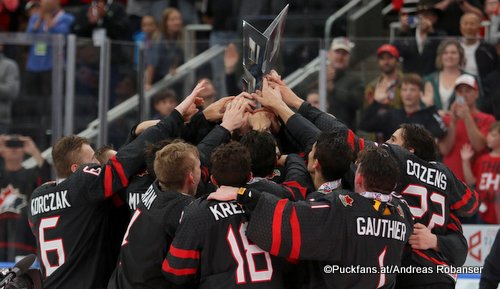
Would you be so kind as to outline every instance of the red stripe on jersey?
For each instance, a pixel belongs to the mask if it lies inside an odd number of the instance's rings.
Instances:
[[[116,159],[116,156],[111,156],[110,159],[113,165],[117,172],[121,182],[123,186],[127,186],[129,181],[126,175],[125,174],[122,164]]]
[[[289,182],[284,182],[283,185],[287,187],[294,188],[298,189],[301,195],[302,195],[304,199],[306,196],[307,189],[296,181],[287,181]]]
[[[448,224],[447,227],[447,229],[449,229],[453,231],[459,231],[458,227],[454,224]]]
[[[104,185],[104,194],[105,198],[108,198],[112,196],[113,195],[112,184],[112,174],[111,167],[108,165],[105,166]]]
[[[169,251],[169,253],[173,256],[177,258],[190,259],[199,259],[200,257],[200,252],[197,250],[189,250],[181,249],[177,248],[172,245],[171,244]]]
[[[278,255],[281,244],[281,229],[282,223],[283,213],[286,203],[289,200],[285,199],[280,199],[277,204],[274,212],[272,228],[272,243],[270,253],[274,255]]]
[[[348,130],[348,136],[347,141],[350,147],[354,152],[355,149],[355,134],[350,130]]]
[[[432,257],[425,255],[424,253],[417,249],[412,249],[416,254],[433,263],[439,265],[449,265],[446,262],[438,260]]]
[[[297,200],[293,190],[289,187],[287,186],[283,186],[286,190],[290,192],[294,200]]]
[[[284,258],[287,259],[285,260],[292,264],[296,265],[299,264],[299,260],[297,259]]]
[[[461,200],[457,202],[450,207],[453,210],[457,210],[461,208],[467,204],[471,198],[472,196],[472,192],[468,187],[464,196],[463,196]],[[477,194],[474,190],[474,194],[476,195],[476,201],[472,209],[473,211],[477,205]]]
[[[198,268],[191,268],[179,269],[173,268],[171,267],[166,259],[164,259],[162,266],[162,270],[168,273],[178,276],[193,275],[197,273]]]
[[[300,224],[297,217],[296,209],[292,207],[292,211],[291,215],[290,220],[292,235],[292,247],[291,252],[289,258],[292,259],[298,259],[300,251],[301,245],[301,239]]]
[[[363,138],[359,138],[358,141],[358,150],[360,151],[364,150],[365,146],[365,143]]]
[[[452,213],[449,214],[449,215],[453,220],[455,223],[461,225],[461,221]]]

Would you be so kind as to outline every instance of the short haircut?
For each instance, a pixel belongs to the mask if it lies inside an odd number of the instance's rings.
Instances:
[[[211,172],[218,186],[223,185],[237,187],[242,187],[247,183],[249,175],[251,171],[251,160],[250,153],[246,147],[238,142],[232,141],[232,142],[222,145],[215,149],[211,156]]]
[[[153,143],[147,143],[146,146],[144,153],[145,160],[148,173],[154,178],[156,178],[156,175],[154,169],[154,163],[156,155],[157,152],[169,144],[173,141],[169,139]]]
[[[89,139],[74,135],[63,137],[57,141],[53,147],[52,152],[53,165],[59,178],[65,178],[69,177],[72,173],[71,169],[71,165],[76,163],[77,165],[80,161],[80,156],[79,154],[84,144],[90,145]]]
[[[240,141],[249,150],[252,162],[252,172],[254,176],[259,177],[265,177],[271,174],[275,168],[276,160],[276,142],[274,138],[271,133],[265,132],[251,131],[243,136]]]
[[[463,48],[458,40],[454,39],[444,39],[440,44],[437,49],[436,60],[435,64],[437,70],[441,70],[443,69],[442,58],[443,55],[445,50],[448,46],[453,45],[457,48],[459,55],[459,66],[461,67],[465,66],[466,62],[465,53]]]
[[[496,132],[500,133],[500,121],[495,121],[497,122],[492,123],[489,129],[489,132],[498,131]]]
[[[177,101],[177,97],[175,91],[171,89],[165,89],[158,93],[153,96],[153,105],[155,105],[162,101],[166,99],[173,99],[176,101]]]
[[[194,171],[196,161],[199,157],[199,152],[195,146],[182,142],[175,142],[177,143],[172,143],[166,146],[157,152],[154,163],[154,171],[159,182],[162,190],[180,190],[184,184],[185,180],[189,173]]]
[[[319,135],[315,145],[315,151],[313,158],[318,160],[321,169],[320,170],[326,182],[327,181],[331,181],[339,179],[348,171],[354,159],[354,153],[343,136],[341,134],[334,132],[324,132]]]
[[[405,73],[401,80],[401,84],[411,84],[416,86],[422,91],[424,91],[424,83],[422,79],[418,74],[414,73],[407,73],[406,75]]]
[[[357,162],[359,173],[363,177],[365,190],[387,194],[391,193],[394,190],[399,179],[400,173],[398,165],[395,159],[384,149],[380,147],[374,147],[372,148],[368,148],[362,151],[358,155]]]
[[[400,128],[402,128],[403,147],[407,149],[413,149],[416,156],[425,161],[435,161],[437,154],[437,149],[435,140],[431,133],[425,129],[422,125],[418,124],[407,124],[409,123],[400,125]]]

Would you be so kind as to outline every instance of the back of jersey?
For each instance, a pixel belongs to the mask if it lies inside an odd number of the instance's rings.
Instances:
[[[45,278],[44,283],[44,288],[100,288],[105,287],[112,271],[116,260],[113,260],[112,242],[109,218],[110,203],[92,201],[87,193],[81,190],[82,186],[74,182],[74,178],[69,178],[57,185],[53,183],[44,185],[34,191],[30,203],[29,217],[33,233],[37,239],[38,255],[41,261],[42,272]]]
[[[179,222],[184,207],[193,201],[193,197],[189,196],[173,191],[164,192],[160,190],[157,183],[153,183],[149,188],[142,196],[139,204],[131,219],[126,232],[123,238],[118,264],[108,284],[108,289],[159,288],[167,288],[169,284],[162,275],[161,267]]]
[[[242,207],[234,202],[226,202],[208,201],[204,199],[199,199],[187,207],[163,267],[167,278],[177,283],[185,283],[195,280],[200,282],[199,288],[284,288],[283,268],[287,261],[271,256],[246,238],[247,221]]]
[[[408,204],[416,222],[424,225],[437,235],[457,234],[458,238],[462,233],[460,222],[452,210],[463,211],[473,210],[477,205],[472,191],[456,178],[450,170],[444,164],[433,162],[426,162],[399,146],[390,145],[385,147],[397,158],[402,175],[397,190]],[[418,250],[407,246],[403,260],[404,265],[422,266],[453,265],[453,261],[445,256],[446,252],[444,247],[440,252],[433,250]],[[446,255],[466,255],[466,246],[459,246],[453,250],[463,247],[463,252],[452,252]],[[403,274],[408,277],[414,276],[411,274]],[[435,278],[450,278],[441,276]],[[421,283],[423,280],[414,280]]]

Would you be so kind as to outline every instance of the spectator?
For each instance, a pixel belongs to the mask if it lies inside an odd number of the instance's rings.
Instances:
[[[169,89],[165,89],[165,90],[157,94],[153,98],[153,105],[156,112],[153,118],[156,119],[160,119],[169,116],[174,109],[177,105],[177,97],[174,91]]]
[[[414,72],[420,75],[426,75],[434,71],[435,67],[432,63],[436,57],[436,51],[441,39],[437,39],[447,34],[443,31],[434,28],[442,11],[433,7],[433,0],[420,0],[417,6],[417,16],[411,16],[405,13],[400,13],[401,32],[399,36],[404,38],[396,40],[395,45],[398,49],[403,59],[403,71],[406,73]],[[416,18],[417,24],[415,28],[410,27],[410,17]]]
[[[167,74],[175,72],[176,68],[182,64],[184,57],[182,48],[183,34],[183,26],[182,17],[180,11],[174,8],[168,8],[163,11],[163,17],[160,24],[161,38],[154,44],[153,51],[148,56],[146,60],[145,83],[145,90],[149,90],[152,84],[166,76]]]
[[[471,165],[474,155],[474,151],[468,142],[462,146],[461,152],[462,164],[466,182],[470,186],[475,186],[481,201],[481,205],[479,211],[482,221],[487,224],[500,224],[500,205],[499,201],[500,197],[500,122],[498,121],[491,125],[486,139],[487,145],[491,152],[480,156],[474,161],[474,166]]]
[[[31,84],[27,88],[27,93],[31,96],[37,96],[42,98],[45,107],[45,111],[50,111],[50,103],[51,87],[52,59],[53,55],[51,46],[45,41],[36,42],[30,49],[27,61],[26,83]],[[65,12],[61,9],[58,0],[41,0],[40,5],[40,13],[31,15],[28,25],[27,32],[35,34],[68,34],[74,19],[72,15]]]
[[[312,106],[317,108],[320,109],[320,99],[319,92],[316,90],[311,90],[306,96],[306,101],[310,103]]]
[[[442,30],[447,32],[451,36],[459,36],[460,32],[459,25],[461,16],[465,13],[473,13],[482,18],[481,6],[481,2],[478,0],[435,0],[435,8],[442,10],[442,16],[439,21],[437,27]]]
[[[16,62],[4,56],[3,51],[3,45],[0,45],[0,134],[6,134],[11,123],[11,108],[13,100],[18,96],[20,87],[19,68]]]
[[[22,5],[19,5],[23,2],[16,0],[4,0],[0,2],[0,32],[17,32],[19,27],[20,17],[22,14]]]
[[[397,108],[401,107],[400,86],[400,81],[402,74],[399,68],[399,61],[400,55],[398,50],[394,45],[388,44],[384,44],[378,48],[377,52],[378,60],[378,64],[381,74],[369,83],[365,88],[364,101],[364,106],[365,108],[374,102],[374,101]]]
[[[436,110],[435,106],[424,108],[421,99],[423,95],[423,82],[421,76],[411,73],[403,76],[401,80],[401,96],[403,107],[399,109],[395,109],[389,106],[383,105],[375,101],[366,109],[365,114],[360,124],[360,129],[369,132],[382,132],[385,140],[389,139],[394,131],[395,131],[404,123],[413,123],[422,125],[436,138],[442,138],[446,133],[446,126]]]
[[[484,29],[480,35],[485,36],[492,45],[496,45],[499,39],[500,35],[500,9],[499,0],[486,0],[484,4],[485,4],[484,10],[485,18],[482,19],[490,22],[489,29]],[[482,31],[483,30],[484,27],[482,27]]]
[[[441,115],[448,111],[455,98],[455,90],[454,90],[456,79],[465,72],[462,69],[465,64],[465,58],[464,51],[459,42],[452,39],[442,41],[438,48],[435,64],[437,71],[430,74],[424,77],[425,85],[425,92],[422,101],[428,106],[435,105],[440,112]]]
[[[328,112],[334,115],[342,121],[352,129],[356,128],[356,113],[361,108],[363,100],[363,84],[360,78],[352,73],[349,69],[351,51],[355,44],[343,36],[333,39],[328,56],[329,64],[327,68],[327,92]]]
[[[75,22],[72,28],[73,32],[80,37],[93,38],[95,43],[102,41],[99,39],[105,36],[113,40],[131,40],[131,34],[127,16],[122,4],[117,2],[102,0],[95,0],[90,4],[88,4],[80,8],[77,14]]]
[[[133,40],[136,44],[135,57],[135,63],[138,63],[138,47],[141,42],[144,46],[145,55],[152,52],[150,52],[154,42],[159,40],[161,36],[157,23],[154,17],[150,15],[142,16],[141,23],[141,31],[133,35]]]
[[[488,43],[480,40],[480,25],[481,19],[478,15],[471,13],[465,13],[460,20],[460,30],[463,37],[461,43],[465,53],[465,57],[467,60],[464,69],[467,73],[473,74],[479,78],[481,84],[488,74],[498,68],[499,62],[495,47]]]
[[[4,164],[0,171],[0,244],[0,260],[5,261],[12,262],[16,261],[16,257],[34,253],[36,252],[36,243],[29,227],[26,213],[28,200],[33,190],[47,180],[51,169],[41,155],[37,147],[31,138],[24,136],[4,135],[0,135],[0,155],[3,160]],[[25,156],[31,156],[35,159],[37,164],[34,168],[28,169],[23,168],[22,163]]]
[[[498,85],[500,82],[500,67],[489,74],[484,81],[484,91],[483,98],[480,104],[479,104],[482,111],[486,113],[493,114],[497,120],[500,120],[500,86]]]
[[[455,91],[458,97],[452,105],[449,113],[445,115],[444,120],[448,127],[448,134],[438,142],[440,152],[443,156],[443,161],[455,174],[460,180],[465,181],[460,154],[460,150],[464,144],[470,143],[475,153],[481,153],[486,147],[486,137],[489,127],[495,120],[493,116],[479,111],[476,106],[476,102],[479,95],[479,88],[476,80],[472,75],[463,74],[455,81]]]

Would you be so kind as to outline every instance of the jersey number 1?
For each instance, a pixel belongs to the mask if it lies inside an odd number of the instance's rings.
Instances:
[[[273,269],[269,253],[263,250],[255,244],[251,244],[246,236],[247,223],[245,222],[240,225],[239,230],[236,235],[231,225],[230,226],[226,237],[234,258],[238,265],[236,272],[236,280],[237,284],[241,284],[246,283],[244,268],[245,263],[247,263],[251,282],[255,282],[270,281],[273,273]],[[256,254],[263,254],[266,261],[266,270],[257,270],[254,258]],[[245,260],[238,245],[237,236],[239,236],[243,245],[245,253]]]

